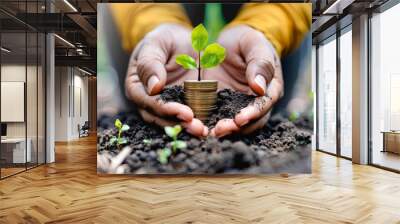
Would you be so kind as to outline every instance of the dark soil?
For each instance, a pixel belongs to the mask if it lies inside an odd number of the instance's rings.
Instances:
[[[218,121],[225,118],[233,118],[240,110],[248,105],[254,101],[255,96],[243,94],[243,93],[233,91],[229,89],[225,89],[218,92],[216,106],[217,110],[213,112],[205,123],[210,129],[215,126]],[[166,102],[171,102],[171,101],[180,103],[184,104],[184,90],[182,86],[175,86],[164,89],[160,96],[161,99]]]
[[[130,129],[122,135],[129,140],[127,146],[133,149],[131,154],[125,159],[124,164],[128,164],[130,168],[130,173],[151,174],[165,173],[176,174],[199,173],[252,173],[256,174],[263,173],[280,173],[284,172],[293,173],[309,173],[311,162],[311,130],[307,128],[309,121],[302,119],[293,123],[278,115],[274,115],[263,128],[248,136],[235,135],[219,139],[211,137],[200,139],[194,137],[185,132],[180,133],[179,138],[187,143],[187,148],[179,151],[171,156],[167,164],[161,164],[158,160],[157,151],[170,146],[171,139],[165,134],[162,128],[145,123],[136,112],[123,112],[114,117],[101,117],[98,121],[99,132],[98,137],[98,154],[108,153],[114,156],[118,154],[120,149],[114,145],[109,144],[111,137],[116,135],[116,131],[112,124],[117,117],[124,123],[128,124]],[[212,127],[219,120],[223,118],[233,118],[236,113],[253,101],[255,97],[228,90],[223,90],[218,93],[217,108],[206,124]],[[159,98],[165,101],[183,102],[183,88],[176,86],[163,91]],[[144,144],[143,139],[151,139],[151,144]],[[303,125],[295,125],[298,123]]]

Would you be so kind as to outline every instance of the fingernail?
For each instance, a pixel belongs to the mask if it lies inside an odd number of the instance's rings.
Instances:
[[[265,86],[266,88],[266,81],[264,77],[262,75],[258,74],[257,76],[256,74],[255,81],[259,87],[261,87],[264,93],[263,95],[264,95],[266,91]]]
[[[155,85],[160,81],[157,76],[154,75],[150,77],[147,83],[147,88],[149,93],[152,93],[152,91]]]

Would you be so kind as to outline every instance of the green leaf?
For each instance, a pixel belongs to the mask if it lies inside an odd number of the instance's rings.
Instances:
[[[207,45],[208,41],[208,33],[204,26],[201,24],[200,24],[193,29],[191,34],[192,44],[193,49],[198,52],[203,50]]]
[[[289,117],[289,120],[293,122],[297,120],[299,117],[299,113],[297,112],[292,112]]]
[[[112,146],[113,145],[118,141],[117,137],[113,136],[110,140],[109,142]]]
[[[167,127],[164,127],[165,132],[169,137],[174,138],[176,136],[174,128],[169,126],[165,126]]]
[[[151,144],[151,139],[144,139],[143,142],[144,144],[149,145]]]
[[[128,131],[130,127],[128,126],[130,125],[125,124],[123,125],[122,126],[121,131],[124,132],[124,131]]]
[[[122,127],[122,122],[118,119],[116,119],[115,122],[115,126],[119,131]]]
[[[123,138],[122,138],[118,140],[118,144],[120,145],[129,143],[128,142],[127,139]]]
[[[161,164],[166,164],[168,161],[168,159],[171,154],[171,150],[169,148],[165,148],[163,149],[158,151],[158,159]]]
[[[170,144],[175,145],[173,146],[179,149],[183,149],[187,147],[187,146],[186,142],[179,140],[173,142]]]
[[[176,137],[182,130],[182,129],[180,125],[175,125],[174,128],[174,132],[176,133]]]
[[[226,55],[225,48],[220,45],[216,43],[214,43],[207,46],[202,56],[201,57],[201,67],[204,68],[211,68],[216,66],[223,62],[223,59],[224,61]]]
[[[189,55],[181,54],[176,57],[176,63],[180,65],[185,69],[195,69],[197,68],[197,64],[195,60],[191,57]]]
[[[172,138],[176,138],[181,131],[182,129],[180,125],[176,125],[173,127],[168,126],[164,127],[165,132],[168,136]]]

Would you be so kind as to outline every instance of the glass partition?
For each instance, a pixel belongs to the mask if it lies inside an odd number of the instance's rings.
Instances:
[[[336,84],[336,36],[333,36],[319,45],[318,50],[318,98],[318,149],[327,152],[336,154]]]
[[[37,159],[38,165],[44,164],[46,160],[45,141],[45,103],[46,95],[45,97],[46,92],[45,90],[46,86],[45,81],[46,81],[45,76],[45,67],[46,61],[45,63],[46,58],[45,45],[46,43],[45,34],[41,33],[38,33],[38,61],[37,68],[38,72],[37,77],[37,104],[38,102],[37,109],[37,132],[38,130],[37,137]]]
[[[27,84],[26,86],[27,68],[26,64],[27,58],[27,50],[26,46],[27,36],[25,31],[20,32],[2,32],[1,37],[2,54],[1,61],[1,123],[2,127],[1,148],[1,159],[2,163],[1,170],[2,177],[6,177],[25,170],[27,162],[31,162],[31,158],[30,141],[27,145],[26,104],[26,94]]]
[[[0,45],[1,49],[0,66],[0,88],[1,92],[0,103],[1,138],[0,151],[0,177],[1,179],[37,166],[37,165],[45,163],[45,63],[46,56],[45,47],[46,42],[45,35],[38,30],[13,17],[13,14],[6,14],[0,11]],[[26,5],[27,1],[10,1],[6,2],[0,1],[0,7],[5,6],[18,9],[19,16],[24,16],[23,12],[34,13],[38,13],[43,11],[44,1],[31,1]]]
[[[38,59],[38,51],[37,47],[38,43],[38,36],[36,32],[27,32],[27,51],[28,55],[27,68],[27,96],[26,100],[27,120],[27,150],[31,152],[30,155],[30,159],[27,164],[27,168],[33,167],[37,165],[38,151],[37,152],[38,146],[37,136],[38,118],[38,90],[37,86],[38,82],[38,65],[37,67]]]
[[[349,26],[343,30],[341,35],[339,39],[340,43],[340,107],[340,155],[348,158],[352,158],[352,33],[351,26]]]

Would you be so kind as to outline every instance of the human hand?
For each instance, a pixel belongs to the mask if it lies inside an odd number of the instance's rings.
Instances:
[[[160,126],[171,126],[179,122],[188,132],[196,136],[208,136],[208,128],[198,119],[194,118],[193,112],[188,106],[175,102],[163,102],[158,95],[166,85],[174,85],[183,83],[183,80],[190,79],[196,79],[196,72],[191,70],[187,71],[180,67],[175,61],[176,55],[184,53],[194,57],[196,53],[192,50],[190,36],[191,30],[180,25],[172,24],[164,24],[157,27],[146,35],[133,51],[129,64],[125,84],[125,88],[126,96],[136,104],[139,108],[139,112],[144,120],[150,123],[154,123]]]
[[[266,37],[260,32],[246,25],[240,25],[224,30],[220,35],[218,42],[227,49],[227,56],[224,62],[219,67],[205,71],[204,79],[218,79],[220,89],[228,88],[248,94],[254,94],[258,96],[253,103],[244,108],[232,119],[224,119],[219,121],[211,131],[211,135],[219,137],[225,136],[234,133],[238,133],[248,134],[264,126],[269,117],[269,113],[273,106],[282,95],[284,86],[280,58],[272,45]]]

